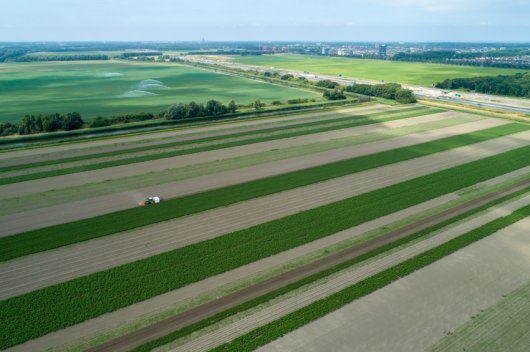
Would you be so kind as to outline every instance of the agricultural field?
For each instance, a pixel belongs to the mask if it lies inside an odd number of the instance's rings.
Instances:
[[[265,66],[324,74],[340,75],[356,78],[367,79],[418,85],[429,87],[438,82],[451,78],[462,78],[492,75],[506,75],[525,71],[512,69],[476,67],[423,63],[416,63],[333,57],[322,57],[302,55],[283,55],[243,56],[233,57],[233,60],[242,64]]]
[[[187,126],[32,147],[22,146],[0,153],[0,349],[11,351],[45,350],[142,351],[198,351],[297,350],[300,335],[320,336],[311,329],[329,328],[336,350],[347,349],[351,335],[364,343],[408,344],[407,337],[385,333],[403,324],[411,331],[426,330],[417,346],[430,347],[446,336],[436,323],[436,312],[448,312],[443,327],[453,332],[481,309],[485,309],[528,281],[529,251],[515,245],[523,240],[530,213],[530,124],[425,105],[389,105],[373,102],[352,106],[299,113],[209,122],[199,126]],[[215,75],[175,64],[89,63],[95,72],[120,72],[113,90],[149,76],[173,88],[181,80],[217,79]],[[72,68],[62,73],[73,86],[79,84],[75,63],[38,63],[58,71],[61,64]],[[378,308],[382,301],[387,308],[424,312],[420,320],[403,313],[393,321]],[[314,94],[264,84],[272,101],[276,94]],[[138,206],[147,196],[161,196],[161,204]],[[472,302],[465,310],[455,310],[448,297],[456,297],[455,302]],[[350,318],[352,308],[364,317],[362,327]],[[434,281],[440,286],[435,296],[427,294]],[[240,94],[253,101],[252,90],[247,87]],[[99,77],[85,82],[94,92]],[[209,90],[224,96],[220,85]],[[456,274],[438,280],[449,269]],[[250,87],[260,87],[263,83],[247,82]],[[483,294],[470,300],[476,289]],[[38,72],[43,83],[47,71]],[[485,264],[489,269],[475,276]],[[160,93],[160,101],[171,96]],[[495,289],[485,290],[492,281]]]
[[[125,113],[140,112],[158,113],[171,105],[181,102],[186,103],[192,101],[204,103],[212,98],[225,103],[233,100],[240,104],[248,104],[258,99],[266,103],[278,100],[284,101],[299,98],[321,98],[320,93],[273,85],[197,69],[172,63],[146,63],[119,61],[91,61],[89,62],[51,62],[3,63],[0,67],[0,121],[18,121],[26,114],[79,112],[86,120],[99,116],[107,116]]]

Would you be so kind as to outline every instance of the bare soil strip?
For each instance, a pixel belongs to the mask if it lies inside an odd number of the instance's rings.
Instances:
[[[383,187],[516,148],[530,143],[530,131],[524,133],[501,138],[371,170],[292,190],[177,219],[156,224],[134,230],[12,260],[0,264],[0,297],[5,298],[20,294],[147,257],[282,217],[304,210],[327,204]]]
[[[263,352],[268,351],[322,351],[330,349],[334,351],[417,351],[424,350],[447,333],[479,312],[498,301],[502,296],[530,280],[530,243],[528,239],[528,228],[530,228],[530,218],[526,218],[441,260],[352,303],[339,310],[301,328],[258,350]]]
[[[375,105],[359,108],[353,108],[294,115],[293,116],[258,119],[238,122],[225,122],[215,123],[211,125],[177,129],[157,133],[149,132],[127,137],[121,137],[117,136],[112,138],[94,141],[45,147],[0,153],[0,167],[11,166],[34,161],[55,160],[67,157],[86,155],[96,153],[117,151],[139,146],[150,146],[167,143],[169,138],[171,141],[190,140],[200,137],[208,137],[226,134],[227,130],[243,129],[249,131],[262,128],[266,125],[285,125],[296,124],[306,120],[310,121],[316,118],[327,119],[350,116],[357,113],[371,113],[397,110],[404,107]]]
[[[484,128],[485,121],[478,121],[469,124],[436,130],[425,133],[394,138],[387,140],[350,147],[284,160],[272,162],[250,167],[202,176],[190,179],[145,188],[132,191],[111,194],[45,208],[0,217],[0,221],[3,225],[0,237],[25,231],[90,217],[137,206],[137,202],[150,195],[157,195],[167,198],[173,198],[275,175],[341,160],[350,159],[355,157],[415,144],[430,140],[473,131]],[[470,146],[470,148],[499,143],[517,144],[521,146],[529,143],[530,132],[523,132]],[[453,151],[467,150],[458,148]],[[444,155],[445,151],[435,155]],[[441,164],[447,161],[442,159]]]
[[[88,350],[92,352],[99,351],[126,351],[151,340],[164,336],[171,332],[179,329],[235,306],[311,275],[349,260],[369,251],[446,220],[487,203],[520,189],[525,188],[530,184],[530,179],[523,182],[462,205],[392,232],[388,234],[347,249],[257,284],[246,288],[185,312],[107,342]],[[440,243],[431,239],[440,239],[439,235],[424,241],[420,242],[422,249],[415,253],[409,254],[408,259],[424,251],[449,240],[445,237]],[[392,255],[384,257],[388,262],[388,267],[396,264],[396,258],[389,259]],[[526,196],[519,207],[530,204],[530,196]],[[344,287],[351,285],[351,280],[346,280]],[[426,245],[429,241],[436,242],[430,247]],[[373,276],[376,272],[372,272],[365,277]],[[340,289],[336,284],[331,287]]]

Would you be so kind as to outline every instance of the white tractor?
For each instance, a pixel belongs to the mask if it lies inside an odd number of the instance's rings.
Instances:
[[[145,206],[146,205],[151,205],[158,204],[161,202],[161,198],[157,196],[149,196],[151,197],[147,197],[145,201],[140,202],[139,205]]]

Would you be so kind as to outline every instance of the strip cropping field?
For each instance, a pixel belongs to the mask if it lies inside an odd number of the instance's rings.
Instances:
[[[131,314],[124,320],[122,312],[130,307],[144,312],[157,301],[156,314],[149,314],[149,322],[158,320],[175,310],[186,310],[186,300],[178,307],[162,297],[187,290],[190,301],[201,285],[212,290],[221,290],[220,283],[248,286],[252,278],[238,284],[238,269],[254,265],[269,272],[264,276],[255,270],[255,280],[262,280],[280,265],[300,265],[311,251],[320,250],[318,257],[329,255],[323,249],[333,245],[351,246],[381,235],[390,223],[377,220],[407,214],[403,221],[424,211],[435,212],[438,206],[452,207],[453,202],[486,194],[500,185],[527,179],[530,162],[530,125],[417,105],[405,108],[370,105],[358,109],[340,110],[265,120],[256,119],[215,127],[196,128],[187,132],[166,132],[162,140],[150,141],[150,134],[134,136],[114,143],[83,142],[69,152],[65,146],[54,146],[3,153],[1,199],[13,207],[0,206],[3,228],[0,234],[0,324],[2,348],[39,349],[70,346],[90,346],[148,323],[144,315]],[[165,199],[159,206],[137,207],[135,202],[149,195],[159,195]],[[217,285],[207,286],[216,278],[224,277]],[[18,156],[26,161],[23,168],[16,161]]]

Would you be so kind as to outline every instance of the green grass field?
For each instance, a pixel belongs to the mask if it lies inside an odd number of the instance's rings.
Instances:
[[[385,81],[428,86],[448,78],[457,78],[505,74],[511,74],[525,71],[521,70],[496,68],[483,68],[479,67],[421,63],[398,62],[378,60],[357,59],[338,57],[326,57],[299,55],[265,55],[261,56],[243,56],[234,58],[238,63],[305,71],[313,73],[342,75],[350,77]]]
[[[140,63],[120,61],[100,61],[80,62],[69,62],[5,63],[0,65],[0,121],[17,121],[26,114],[51,113],[56,112],[63,113],[77,111],[87,118],[142,111],[158,112],[175,103],[192,101],[205,102],[210,99],[216,99],[226,103],[233,99],[238,103],[249,103],[257,99],[267,102],[278,100],[284,101],[295,98],[321,98],[319,93],[296,89],[214,73],[172,63]]]

